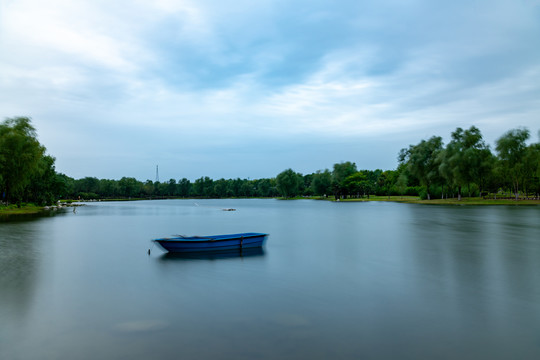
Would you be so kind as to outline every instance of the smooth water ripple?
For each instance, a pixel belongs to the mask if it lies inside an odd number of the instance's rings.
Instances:
[[[157,201],[94,203],[50,216],[0,221],[0,359],[9,359],[297,359],[418,359],[422,358],[471,359],[536,359],[540,357],[540,208],[507,206],[489,207],[430,206],[390,203],[338,203],[319,201],[237,200],[165,200]],[[180,256],[167,254],[152,245],[150,239],[174,234],[205,235],[260,231],[271,234],[264,249],[239,253]],[[238,211],[221,211],[232,207]]]

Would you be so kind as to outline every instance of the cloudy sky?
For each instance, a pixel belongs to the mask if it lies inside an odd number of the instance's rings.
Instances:
[[[305,174],[332,167],[335,162],[354,161],[360,169],[395,169],[399,150],[436,134],[447,140],[456,127],[478,126],[490,145],[507,130],[521,126],[530,128],[533,142],[540,127],[540,0],[465,0],[441,1],[416,0],[340,1],[292,0],[223,1],[211,0],[0,0],[0,117],[31,116],[41,142],[56,159],[57,170],[75,178],[87,176],[116,179],[126,176],[154,180],[157,164],[162,182],[171,178],[254,178],[273,177],[288,167]]]

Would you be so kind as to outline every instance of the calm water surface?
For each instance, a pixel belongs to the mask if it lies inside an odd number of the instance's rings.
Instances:
[[[167,200],[91,204],[53,216],[0,221],[0,359],[353,359],[540,359],[540,207],[452,207],[381,203],[336,203],[317,201],[240,200]],[[174,234],[205,235],[254,231],[271,234],[263,251],[219,256],[185,258],[168,256],[155,246],[149,256],[150,239]],[[224,212],[221,208],[237,208],[236,212]]]

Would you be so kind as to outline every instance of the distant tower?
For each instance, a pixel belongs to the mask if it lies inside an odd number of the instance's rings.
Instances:
[[[159,174],[158,165],[156,165],[156,177],[155,181],[156,183],[159,182]]]

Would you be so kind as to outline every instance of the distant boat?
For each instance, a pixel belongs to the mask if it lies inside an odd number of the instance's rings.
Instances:
[[[240,233],[238,234],[201,236],[184,236],[180,235],[168,238],[162,238],[154,239],[153,241],[161,246],[165,251],[182,253],[189,252],[214,251],[262,247],[264,244],[268,235],[263,233]]]

